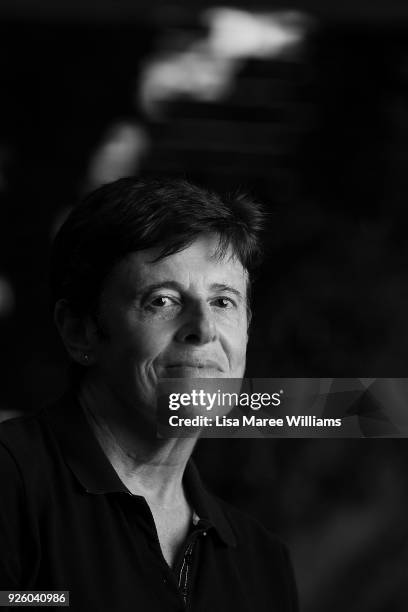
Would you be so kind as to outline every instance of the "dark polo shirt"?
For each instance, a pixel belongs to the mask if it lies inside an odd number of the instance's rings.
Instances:
[[[99,612],[175,612],[187,609],[199,612],[244,611],[292,612],[297,610],[296,591],[286,548],[258,523],[214,497],[205,489],[192,462],[187,466],[184,479],[187,494],[200,520],[191,530],[174,568],[170,569],[162,554],[151,512],[144,497],[132,495],[117,475],[98,443],[75,397],[68,393],[61,401],[35,415],[7,421],[0,426],[0,590],[70,590],[70,608],[76,611]]]

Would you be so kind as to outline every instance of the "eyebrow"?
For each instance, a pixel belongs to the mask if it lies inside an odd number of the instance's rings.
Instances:
[[[154,291],[159,289],[170,288],[180,292],[184,292],[185,288],[177,281],[168,280],[144,286],[136,293],[139,295],[150,293]],[[242,300],[245,298],[240,291],[229,285],[221,283],[214,283],[210,285],[210,291],[217,291],[228,292],[234,294],[238,298]]]
[[[230,292],[240,299],[243,299],[244,297],[240,291],[229,285],[217,283],[215,283],[210,286],[210,290]]]

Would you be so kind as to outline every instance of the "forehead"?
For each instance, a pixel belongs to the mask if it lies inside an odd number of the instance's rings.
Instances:
[[[215,235],[210,234],[198,237],[191,245],[179,252],[156,261],[161,249],[157,248],[131,253],[114,267],[107,281],[107,286],[117,291],[134,294],[151,284],[171,281],[175,281],[187,289],[193,286],[203,288],[216,284],[222,284],[232,286],[237,290],[245,293],[248,279],[248,274],[239,260],[234,254],[230,246],[221,258],[218,249],[220,239]]]

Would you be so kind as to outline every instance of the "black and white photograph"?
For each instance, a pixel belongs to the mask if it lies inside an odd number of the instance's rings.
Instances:
[[[0,21],[0,610],[24,607],[68,608],[83,612],[406,612],[408,604],[408,213],[408,4],[395,0],[248,2],[92,0],[1,0]]]

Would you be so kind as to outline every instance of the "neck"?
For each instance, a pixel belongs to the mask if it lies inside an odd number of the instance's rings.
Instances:
[[[145,422],[145,417],[136,411],[129,412],[128,407],[123,406],[119,399],[114,396],[106,386],[85,380],[78,393],[78,398],[88,421],[105,454],[120,478],[132,493],[144,496],[152,505],[160,504],[162,508],[174,508],[186,502],[181,480],[186,466],[197,439],[186,438],[172,439],[160,439],[155,436],[154,426]]]

